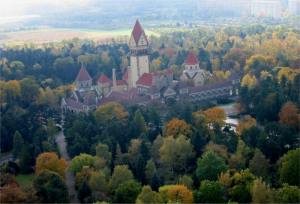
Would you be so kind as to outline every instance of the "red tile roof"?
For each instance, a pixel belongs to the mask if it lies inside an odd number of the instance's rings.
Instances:
[[[191,51],[191,53],[190,51],[184,63],[187,65],[194,65],[199,63],[197,58],[194,52]]]
[[[150,86],[148,87],[152,86],[153,82],[153,75],[150,73],[144,73],[138,80],[136,83],[138,85],[139,85]]]
[[[101,74],[101,75],[98,80],[98,83],[111,83],[111,81],[105,74]]]
[[[138,19],[137,19],[133,29],[132,34],[136,44],[138,44],[139,38],[140,40],[141,35],[145,35],[144,31]],[[147,42],[147,37],[146,40]]]
[[[118,86],[121,85],[126,85],[127,84],[125,80],[117,80],[117,84]]]
[[[81,67],[81,68],[76,78],[76,81],[87,81],[92,79],[88,72],[87,71],[84,67]]]

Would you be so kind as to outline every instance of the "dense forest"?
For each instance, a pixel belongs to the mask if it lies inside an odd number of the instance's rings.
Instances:
[[[165,104],[152,104],[148,106],[124,106],[114,101],[98,107],[95,111],[84,114],[67,113],[64,117],[63,131],[66,138],[68,152],[72,159],[69,165],[60,156],[55,141],[56,134],[60,129],[61,116],[60,105],[61,98],[67,95],[74,87],[73,82],[81,65],[85,65],[95,82],[102,72],[111,77],[111,69],[115,67],[119,78],[128,66],[128,45],[113,42],[104,45],[88,40],[74,40],[40,45],[30,44],[21,46],[0,48],[1,154],[12,154],[15,161],[1,164],[1,202],[69,202],[68,194],[64,172],[66,168],[75,175],[77,195],[80,202],[154,203],[165,203],[169,202],[190,203],[196,202],[207,203],[229,202],[246,203],[300,203],[299,149],[300,99],[300,31],[281,26],[268,26],[252,25],[238,27],[206,27],[188,30],[161,29],[159,37],[150,36],[151,52],[151,70],[174,69],[174,79],[178,79],[183,69],[182,65],[189,51],[194,50],[200,62],[200,67],[210,71],[213,75],[212,81],[221,81],[236,73],[243,73],[236,106],[239,111],[239,122],[235,131],[225,124],[226,115],[224,110],[215,106],[219,101],[208,101],[200,103],[192,103],[188,101],[171,101]],[[19,175],[33,175],[28,185],[23,185]]]

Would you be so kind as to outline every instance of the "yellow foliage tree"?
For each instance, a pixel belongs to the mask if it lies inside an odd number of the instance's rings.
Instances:
[[[278,79],[281,80],[282,80],[283,76],[284,77],[289,80],[292,81],[297,74],[300,73],[300,70],[298,69],[293,69],[288,67],[284,67],[280,69],[277,75]]]
[[[249,73],[245,75],[244,76],[242,79],[241,86],[245,87],[245,86],[249,88],[253,88],[257,83],[257,80],[255,76],[254,75],[250,75]]]
[[[251,127],[256,126],[256,119],[251,117],[252,116],[248,115],[246,116],[240,120],[239,121],[238,125],[236,129],[237,133],[240,135],[242,134],[243,130],[251,128]]]
[[[205,117],[205,122],[210,125],[215,124],[215,123],[221,125],[219,126],[223,126],[225,123],[224,121],[226,117],[226,113],[225,113],[224,109],[216,107],[212,108],[210,108],[204,111],[203,113]]]
[[[176,118],[174,118],[166,124],[165,129],[165,135],[168,136],[172,136],[176,137],[180,135],[190,136],[188,135],[190,135],[192,130],[191,131],[191,126],[184,121],[185,120],[180,120]]]
[[[38,174],[44,170],[49,170],[57,173],[61,176],[64,177],[64,173],[67,166],[67,162],[63,159],[59,159],[56,153],[52,152],[46,152],[41,154],[37,157],[36,162],[35,170],[36,174]]]
[[[269,77],[273,78],[272,77],[272,75],[267,71],[263,70],[262,72],[261,70],[260,77],[261,79],[265,79]]]
[[[193,203],[194,199],[193,198],[193,194],[186,186],[182,185],[167,185],[159,188],[159,192],[166,203]]]

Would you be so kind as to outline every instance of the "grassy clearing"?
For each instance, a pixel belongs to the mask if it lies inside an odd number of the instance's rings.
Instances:
[[[34,174],[20,174],[16,176],[16,179],[18,183],[19,183],[21,187],[30,187],[32,184],[34,176]]]

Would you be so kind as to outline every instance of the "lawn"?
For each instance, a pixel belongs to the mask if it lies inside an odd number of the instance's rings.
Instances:
[[[16,179],[18,183],[19,183],[21,187],[30,187],[32,184],[34,176],[34,174],[20,174],[16,176]]]

